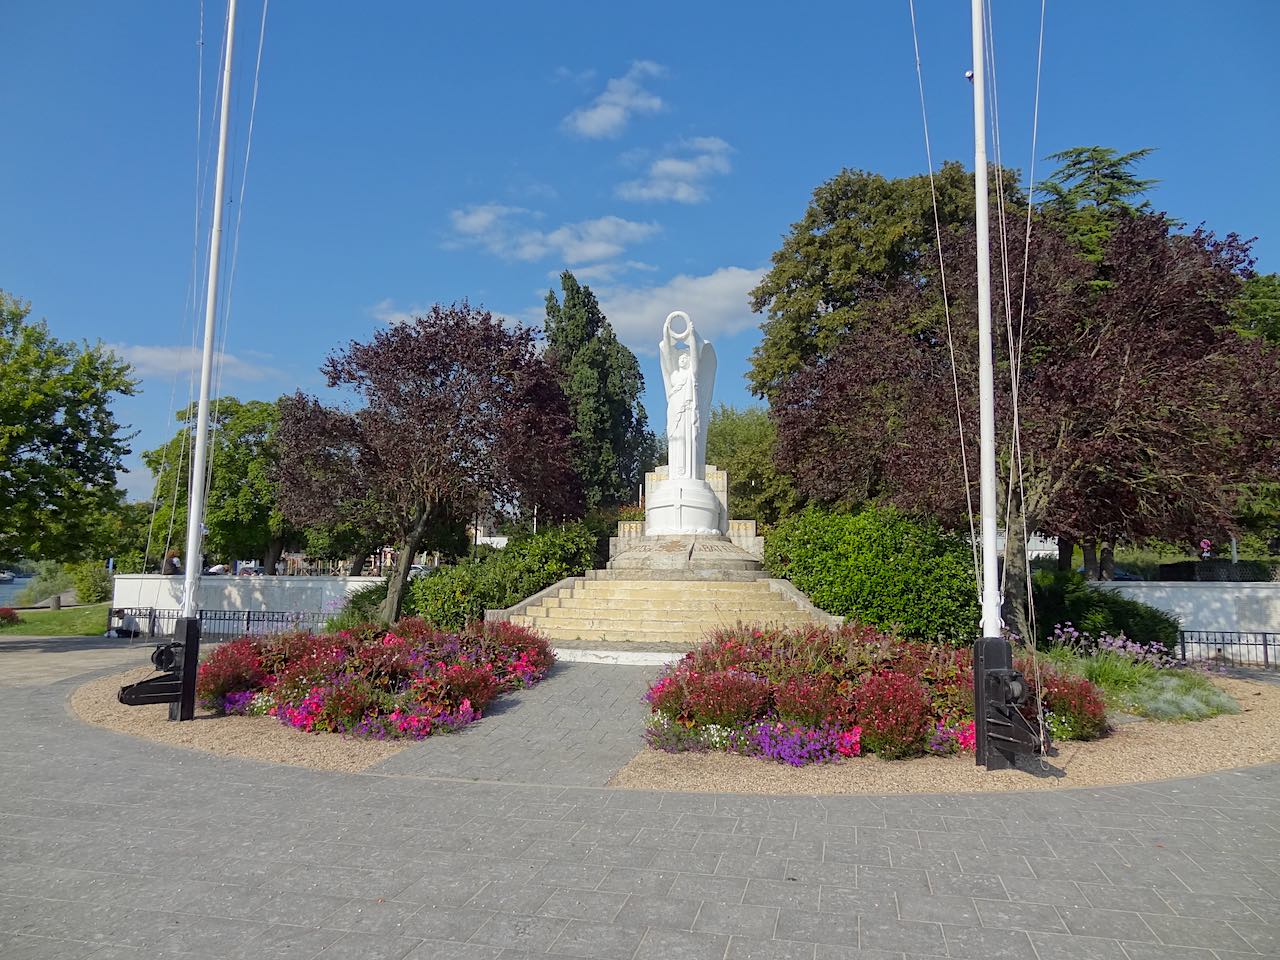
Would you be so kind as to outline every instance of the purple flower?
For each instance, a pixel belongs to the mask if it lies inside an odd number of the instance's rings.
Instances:
[[[245,714],[250,703],[256,695],[254,691],[240,691],[227,694],[224,698],[223,708],[225,714]]]

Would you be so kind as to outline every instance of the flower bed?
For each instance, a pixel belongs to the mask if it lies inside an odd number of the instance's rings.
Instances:
[[[417,619],[405,619],[388,629],[368,627],[331,634],[291,633],[269,638],[244,637],[222,645],[199,667],[196,696],[201,706],[221,714],[273,715],[288,725],[307,732],[335,732],[368,739],[420,738],[461,728],[480,718],[489,704],[502,692],[536,684],[555,661],[547,640],[529,629],[501,622],[460,633],[444,633]]]
[[[653,747],[664,751],[723,750],[799,766],[873,753],[887,760],[974,750],[972,657],[969,649],[901,640],[864,626],[848,625],[833,629],[765,630],[741,627],[714,632],[705,643],[665,670],[645,695],[652,709],[645,740]],[[1085,679],[1057,672],[1042,662],[1039,671],[1041,695],[1062,739],[1092,739],[1106,732],[1105,708],[1096,688]],[[1026,670],[1030,682],[1035,686],[1034,671]]]

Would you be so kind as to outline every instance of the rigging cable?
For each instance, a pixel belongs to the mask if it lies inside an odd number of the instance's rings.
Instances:
[[[1042,755],[1047,742],[1044,717],[1041,667],[1036,648],[1036,628],[1029,553],[1029,531],[1026,521],[1024,474],[1020,427],[1020,376],[1029,268],[1029,254],[1032,224],[1032,198],[1034,194],[1034,163],[1037,144],[1046,0],[1042,0],[1038,45],[1031,145],[1032,157],[1027,193],[1027,212],[1018,331],[1014,332],[1006,225],[1003,207],[1003,188],[999,192],[1002,274],[1005,279],[1006,330],[1010,353],[1011,409],[1011,449],[1009,486],[1005,520],[1006,545],[1012,534],[1009,523],[1015,480],[1022,508],[1020,514],[1023,549],[1023,569],[1018,573],[1026,578],[1028,621],[1032,636],[1021,638],[1030,655],[1037,698],[1037,713],[1042,750],[1041,765],[1047,765]],[[994,121],[997,125],[995,134],[997,173],[1002,179],[998,118],[998,94],[996,90],[994,40],[989,0],[984,0],[984,27],[987,32],[987,54],[992,80],[992,108]],[[1008,563],[1003,576],[1008,577]]]
[[[971,485],[966,446],[962,406],[947,289],[939,210],[932,158],[916,18],[913,0],[908,0],[912,28],[915,68],[917,77],[935,230],[935,238],[941,281],[941,289],[956,408],[956,415],[970,535],[970,541],[976,590],[981,594],[981,578]]]
[[[260,29],[245,146],[244,159],[240,172],[239,193],[235,223],[232,233],[232,247],[222,311],[221,346],[215,358],[216,366],[214,412],[210,422],[209,455],[207,459],[205,482],[205,503],[209,503],[209,493],[211,489],[216,441],[220,423],[220,407],[222,396],[222,379],[224,371],[235,277],[247,179],[260,82],[260,77],[265,37],[265,26],[269,0],[263,0]]]

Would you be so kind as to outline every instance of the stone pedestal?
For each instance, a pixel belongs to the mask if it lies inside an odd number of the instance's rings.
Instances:
[[[715,535],[704,536],[694,535],[642,536],[615,539],[621,548],[610,559],[607,566],[609,570],[757,571],[763,568],[761,562],[725,536]]]

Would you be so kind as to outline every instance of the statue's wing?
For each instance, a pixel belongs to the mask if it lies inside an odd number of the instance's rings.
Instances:
[[[700,348],[698,356],[697,380],[698,405],[700,410],[709,412],[711,403],[717,364],[717,358],[713,345],[709,342],[704,341]]]
[[[673,365],[673,359],[671,355],[671,349],[665,338],[658,342],[660,366],[663,375],[664,385],[664,389],[669,389],[669,383]]]

